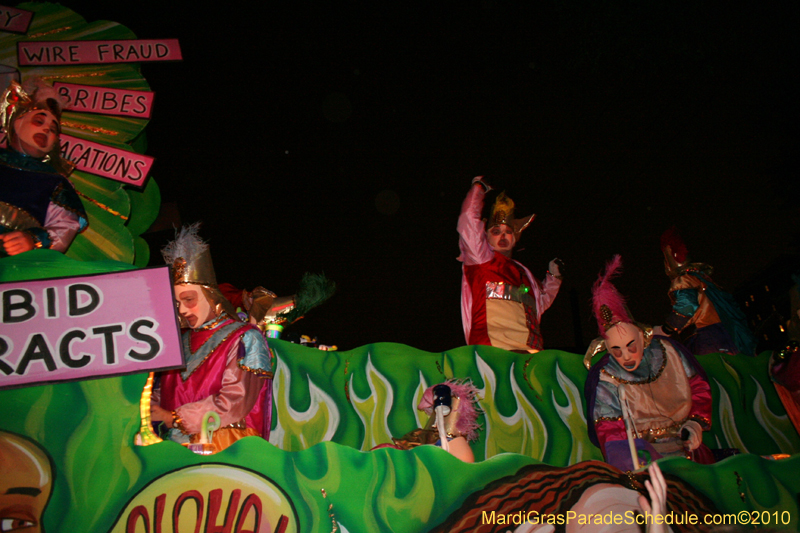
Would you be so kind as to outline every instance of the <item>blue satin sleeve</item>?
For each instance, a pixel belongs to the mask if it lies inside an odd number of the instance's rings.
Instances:
[[[596,391],[596,399],[592,416],[593,420],[597,420],[603,418],[609,418],[616,419],[622,416],[618,395],[617,387],[605,381],[601,381],[598,385]]]
[[[255,329],[250,329],[243,334],[241,338],[241,349],[244,353],[240,352],[239,366],[258,373],[269,372],[272,370],[271,359],[269,355],[269,350],[265,340],[259,331]]]

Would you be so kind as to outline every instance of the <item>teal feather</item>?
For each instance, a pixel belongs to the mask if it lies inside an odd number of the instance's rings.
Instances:
[[[305,273],[301,280],[299,288],[295,296],[295,304],[293,308],[285,313],[278,314],[277,316],[286,319],[286,323],[290,324],[301,318],[309,311],[315,307],[323,303],[333,295],[337,285],[323,274],[319,274]]]

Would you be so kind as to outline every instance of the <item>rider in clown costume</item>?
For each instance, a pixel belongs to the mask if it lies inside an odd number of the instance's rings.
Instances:
[[[15,255],[38,248],[47,248],[65,252],[77,234],[87,227],[87,217],[81,201],[72,185],[66,178],[74,166],[60,157],[60,121],[63,102],[57,91],[35,78],[24,89],[15,80],[0,98],[0,119],[6,136],[8,148],[0,148],[0,256]]]
[[[635,322],[628,311],[625,300],[610,281],[622,268],[621,256],[616,255],[593,287],[593,309],[601,336],[593,342],[586,354],[585,362],[590,371],[585,387],[588,409],[590,440],[600,448],[607,462],[623,470],[634,470],[625,422],[627,415],[639,462],[647,463],[663,456],[680,455],[705,464],[715,462],[712,453],[702,442],[702,433],[711,427],[712,400],[709,384],[702,369],[694,357],[683,346],[667,337],[653,335],[652,329]],[[592,356],[604,350],[609,352],[590,368]]]
[[[264,436],[269,429],[266,380],[272,378],[271,361],[265,339],[256,327],[240,321],[224,296],[219,292],[208,247],[197,235],[199,225],[195,224],[181,230],[176,239],[167,245],[162,252],[167,263],[173,266],[174,296],[182,324],[189,327],[182,333],[182,339],[186,368],[169,371],[161,375],[151,403],[151,417],[154,422],[161,422],[168,430],[169,438],[181,443],[198,443],[205,415],[210,411],[216,412],[220,419],[220,429],[213,434],[213,442],[218,452],[244,436]]]
[[[462,205],[457,227],[461,254],[459,258],[463,263],[462,292],[462,320],[466,341],[469,345],[489,345],[519,352],[538,352],[544,346],[539,324],[543,312],[550,307],[561,285],[560,261],[556,259],[550,262],[545,282],[539,282],[525,266],[511,258],[512,251],[519,240],[521,232],[531,223],[536,215],[514,220],[514,202],[503,193],[498,196],[486,225],[481,219],[485,195],[491,189],[480,176],[473,179],[473,184]]]

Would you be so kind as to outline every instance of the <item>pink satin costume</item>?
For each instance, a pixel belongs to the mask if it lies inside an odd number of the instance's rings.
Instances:
[[[229,319],[210,329],[190,330],[183,333],[184,349],[189,348],[186,354],[187,370],[172,370],[162,375],[153,401],[165,409],[173,411],[181,418],[181,429],[195,443],[201,430],[203,415],[209,411],[214,411],[220,416],[221,428],[214,437],[215,444],[222,442],[228,445],[243,436],[264,434],[264,424],[262,412],[267,391],[264,378],[271,378],[272,374],[266,347],[259,331],[254,326]],[[248,352],[259,352],[257,357]],[[245,334],[250,337],[245,341]]]
[[[540,351],[543,345],[540,329],[541,314],[552,304],[562,281],[549,274],[543,284],[536,280],[528,269],[519,262],[492,250],[487,241],[484,224],[481,217],[485,194],[483,187],[478,183],[471,187],[462,205],[457,227],[460,237],[459,241],[463,266],[461,311],[466,342],[471,345],[491,345],[509,350]]]

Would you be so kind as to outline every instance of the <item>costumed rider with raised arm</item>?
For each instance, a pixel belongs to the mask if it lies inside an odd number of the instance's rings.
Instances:
[[[702,442],[702,433],[711,427],[712,400],[709,383],[696,359],[678,343],[667,337],[653,335],[652,330],[634,321],[626,307],[625,300],[610,281],[622,268],[621,256],[616,255],[593,287],[593,310],[602,337],[592,342],[586,355],[585,364],[589,368],[593,356],[603,350],[609,350],[591,369],[584,389],[588,407],[589,437],[600,448],[607,462],[623,470],[634,470],[633,447],[640,464],[646,464],[663,456],[681,455],[700,463],[709,464],[714,462],[712,453]]]
[[[661,246],[664,257],[666,274],[670,279],[669,294],[672,306],[672,311],[661,328],[664,334],[684,338],[684,344],[695,355],[714,353],[744,354],[755,356],[757,340],[747,326],[746,318],[731,294],[722,290],[710,277],[713,269],[710,265],[691,262],[686,247],[677,230],[674,226],[661,236]]]
[[[272,378],[271,363],[265,339],[256,327],[238,320],[229,303],[218,290],[208,245],[198,237],[199,223],[180,230],[175,240],[162,250],[165,261],[173,267],[174,296],[182,324],[190,329],[183,331],[182,339],[186,368],[161,373],[151,404],[151,417],[154,422],[162,422],[169,430],[169,438],[178,442],[198,443],[204,416],[210,411],[218,413],[221,428],[214,433],[213,440],[218,452],[244,436],[262,436],[267,429],[264,422],[266,390],[264,378]]]
[[[491,189],[480,176],[473,179],[473,184],[463,203],[458,222],[459,242],[463,266],[461,311],[466,342],[471,345],[490,345],[517,352],[536,352],[542,349],[543,341],[540,329],[540,320],[544,311],[550,307],[561,285],[560,262],[557,258],[550,262],[546,279],[541,284],[525,266],[511,258],[512,251],[518,242],[522,231],[531,223],[536,215],[514,220],[514,202],[502,192],[497,198],[489,219],[485,225],[481,218],[485,195]]]
[[[74,166],[60,157],[60,121],[63,102],[56,90],[35,78],[24,90],[15,80],[0,98],[0,120],[6,135],[8,148],[0,148],[0,256],[15,255],[38,248],[46,248],[66,252],[76,235],[87,227],[87,216],[80,199],[67,178]]]

